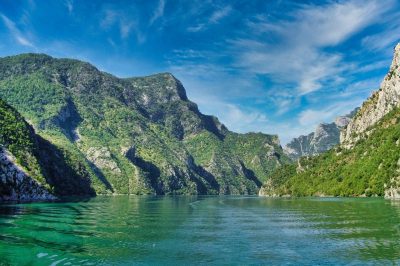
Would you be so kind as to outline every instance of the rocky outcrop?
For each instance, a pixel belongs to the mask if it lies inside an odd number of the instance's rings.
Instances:
[[[114,159],[113,160],[112,155],[110,151],[107,147],[90,147],[86,152],[88,160],[94,164],[97,167],[101,169],[107,169],[111,171],[116,174],[121,174],[121,171]]]
[[[44,186],[40,184],[35,180],[30,177],[21,167],[17,165],[15,157],[4,148],[0,148],[0,201],[31,201],[54,200],[57,198],[49,192]]]
[[[384,185],[385,189],[384,194],[385,192],[385,198],[388,199],[400,200],[400,176],[398,176],[390,179],[390,184],[386,184]]]
[[[284,151],[291,159],[295,160],[303,156],[314,156],[322,153],[326,151],[339,144],[340,140],[340,131],[349,123],[356,112],[359,109],[357,108],[350,113],[344,116],[340,116],[335,119],[335,122],[327,124],[319,124],[315,131],[305,136],[303,135],[297,138],[295,138],[284,147]]]
[[[387,114],[395,108],[400,106],[400,43],[395,48],[394,53],[394,57],[389,71],[382,83],[378,91],[374,92],[370,98],[365,102],[355,116],[342,133],[340,137],[341,146],[348,148],[352,147],[357,141],[370,133],[368,129],[374,125]]]

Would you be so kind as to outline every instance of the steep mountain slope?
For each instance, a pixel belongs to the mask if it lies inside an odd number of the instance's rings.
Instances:
[[[255,194],[269,172],[281,164],[288,161],[282,150],[277,137],[263,134],[237,134],[229,131],[214,117],[201,114],[196,105],[188,100],[185,90],[181,83],[170,74],[166,73],[140,78],[120,79],[98,70],[90,64],[75,60],[52,58],[46,55],[27,54],[19,56],[0,58],[0,96],[21,113],[44,142],[68,155],[66,160],[77,177],[87,178],[92,189],[98,194],[116,193],[123,194]],[[49,161],[52,156],[41,147],[42,157],[48,156]],[[55,194],[69,195],[75,186],[71,185],[70,190]],[[61,179],[68,174],[59,174]]]
[[[339,147],[317,157],[302,158],[295,164],[287,165],[275,171],[260,190],[260,195],[283,195],[287,194],[300,196],[313,195],[368,196],[376,195],[391,198],[400,198],[400,102],[398,102],[400,91],[399,83],[400,77],[399,57],[400,53],[400,45],[397,45],[392,65],[389,72],[385,78],[381,88],[365,102],[352,120],[343,134],[342,143]]]
[[[327,151],[333,147],[339,144],[340,140],[340,131],[350,122],[352,117],[357,113],[358,107],[355,110],[348,114],[344,116],[340,116],[335,119],[335,122],[327,124],[323,123],[318,125],[315,131],[305,136],[301,136],[292,140],[284,147],[284,151],[291,159],[296,160],[303,156],[314,156],[322,153]]]

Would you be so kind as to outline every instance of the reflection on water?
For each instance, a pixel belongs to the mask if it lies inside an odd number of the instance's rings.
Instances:
[[[142,197],[117,196],[119,197],[100,197],[89,200],[78,200],[61,203],[43,203],[12,205],[0,205],[0,264],[25,265],[84,265],[183,264],[290,264],[296,265],[325,264],[331,265],[344,264],[382,265],[400,264],[400,203],[381,199],[339,199],[335,198],[285,199],[271,199],[252,197]]]

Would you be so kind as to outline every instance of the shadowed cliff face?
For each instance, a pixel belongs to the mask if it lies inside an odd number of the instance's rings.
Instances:
[[[196,105],[187,98],[184,87],[175,77],[168,73],[139,78],[120,79],[109,74],[101,72],[88,63],[66,59],[55,59],[45,55],[26,54],[0,59],[0,96],[20,112],[25,119],[31,124],[40,138],[39,143],[43,144],[39,155],[47,160],[48,164],[42,166],[47,173],[53,173],[57,178],[48,179],[43,182],[55,188],[60,185],[56,193],[61,195],[78,194],[108,194],[112,193],[125,194],[256,194],[261,183],[271,171],[289,159],[283,153],[278,137],[262,134],[238,134],[231,132],[214,117],[201,114]],[[65,168],[70,179],[65,182],[61,169]],[[75,191],[76,184],[85,184],[82,188]],[[61,157],[67,165],[57,161]],[[50,144],[53,148],[48,150]]]

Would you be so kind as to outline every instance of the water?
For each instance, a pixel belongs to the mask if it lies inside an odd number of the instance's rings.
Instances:
[[[42,203],[15,205],[0,205],[0,264],[23,265],[183,265],[207,264],[230,265],[366,265],[400,265],[400,202],[393,202],[380,199],[338,199],[334,198],[316,199],[271,199],[252,197],[137,197],[119,196],[117,197],[100,197],[89,200],[60,203]]]

